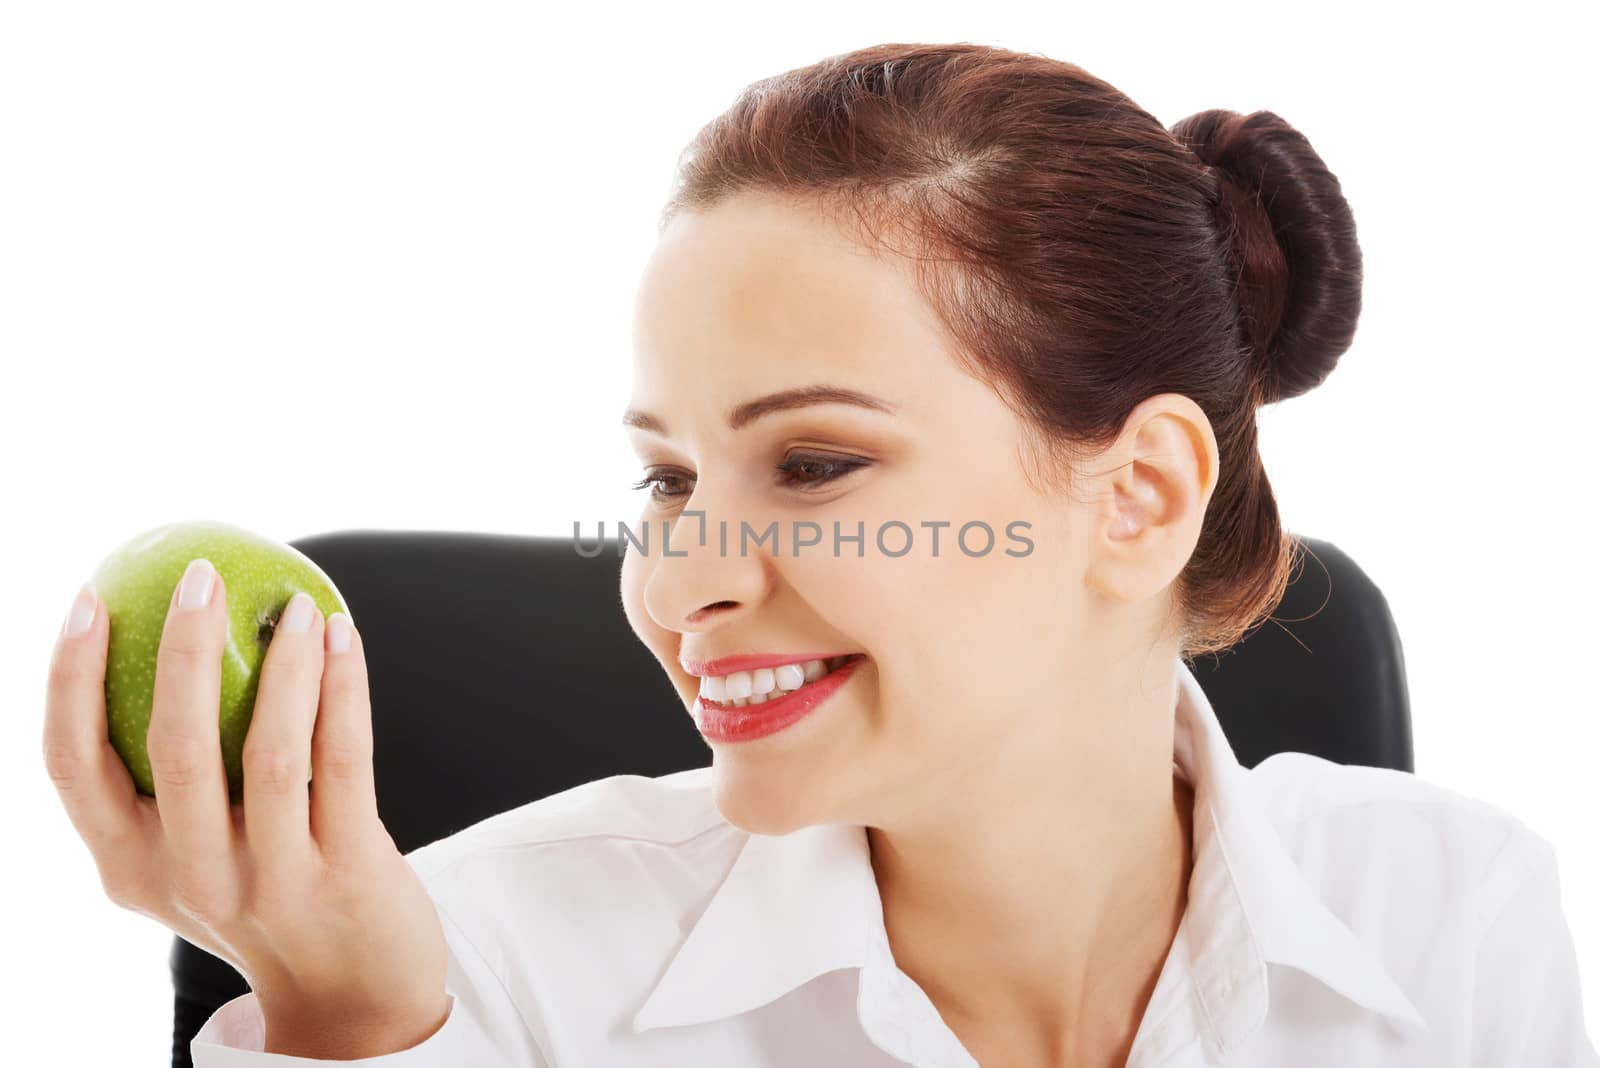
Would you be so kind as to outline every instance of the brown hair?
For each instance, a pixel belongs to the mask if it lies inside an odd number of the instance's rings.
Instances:
[[[1071,63],[975,44],[877,44],[755,82],[685,147],[661,227],[683,209],[704,210],[739,192],[773,193],[805,202],[877,250],[890,234],[905,237],[918,284],[966,368],[1010,403],[1070,483],[1071,463],[1111,444],[1136,404],[1164,391],[1189,396],[1206,414],[1218,442],[1220,471],[1201,536],[1175,587],[1173,606],[1184,657],[1223,651],[1264,620],[1280,601],[1304,546],[1284,530],[1257,448],[1256,407],[1305,392],[1325,379],[1352,340],[1360,308],[1362,267],[1353,218],[1338,181],[1298,131],[1272,112],[1203,111],[1167,128],[1122,93]]]

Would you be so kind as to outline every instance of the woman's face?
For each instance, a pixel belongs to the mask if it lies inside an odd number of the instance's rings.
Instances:
[[[1096,629],[1105,608],[1087,580],[1087,545],[1115,516],[1058,493],[1042,494],[1024,475],[1024,426],[990,388],[957,369],[927,307],[897,261],[876,259],[798,203],[745,195],[670,223],[646,268],[634,312],[635,375],[629,410],[653,416],[663,430],[628,429],[644,475],[654,476],[635,526],[651,526],[648,556],[630,546],[622,567],[622,596],[629,623],[662,665],[692,716],[702,683],[683,664],[741,654],[863,654],[847,682],[806,716],[782,730],[749,741],[708,740],[717,805],[728,821],[756,833],[781,834],[810,824],[837,821],[883,826],[957,790],[976,769],[1021,757],[1040,741],[1039,722],[1058,714],[1050,701],[1106,650]],[[887,410],[829,402],[771,411],[730,424],[730,415],[758,397],[812,385],[838,387],[877,399]],[[776,522],[778,537],[739,550],[741,521],[757,535]],[[663,521],[673,526],[670,557],[661,551]],[[797,458],[812,462],[789,476],[778,465]],[[795,523],[803,536],[821,541],[796,548]]]

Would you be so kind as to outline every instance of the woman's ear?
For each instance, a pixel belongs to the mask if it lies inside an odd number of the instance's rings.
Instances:
[[[1209,420],[1193,401],[1182,395],[1166,393],[1149,398],[1131,412],[1118,439],[1090,467],[1087,479],[1093,491],[1093,529],[1088,548],[1087,583],[1111,599],[1132,603],[1155,596],[1176,578],[1194,551],[1202,529],[1205,512],[1217,480],[1218,451]]]

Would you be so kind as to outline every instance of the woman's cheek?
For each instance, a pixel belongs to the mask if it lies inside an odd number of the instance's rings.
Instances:
[[[836,556],[825,545],[802,550],[797,558],[784,560],[786,575],[783,581],[792,586],[820,624],[845,641],[865,645],[871,641],[874,621],[893,610],[893,603],[884,604],[884,598],[895,594],[900,586],[895,574],[897,562],[874,559],[870,550],[866,559],[857,559],[852,547]]]

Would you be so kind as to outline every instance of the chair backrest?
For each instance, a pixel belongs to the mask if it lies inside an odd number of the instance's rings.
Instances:
[[[366,648],[373,711],[375,780],[379,813],[401,851],[408,852],[483,819],[582,783],[620,773],[655,776],[710,764],[710,754],[661,668],[630,629],[620,605],[620,541],[608,538],[595,556],[580,555],[570,538],[451,533],[351,530],[309,537],[292,543],[327,572],[347,601]],[[1219,657],[1200,657],[1193,668],[1241,761],[1250,767],[1277,751],[1303,751],[1345,763],[1413,770],[1409,708],[1399,638],[1383,595],[1343,552],[1326,542],[1303,539],[1308,555],[1271,620]],[[189,1041],[215,1009],[249,989],[231,965],[176,937],[169,958],[175,993],[173,1065],[189,1068]]]

